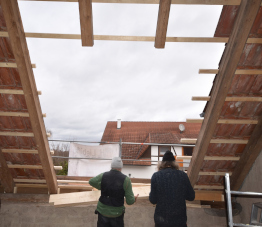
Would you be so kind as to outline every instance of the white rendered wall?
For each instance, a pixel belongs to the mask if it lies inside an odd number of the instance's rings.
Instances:
[[[128,176],[131,174],[130,178],[140,178],[151,179],[152,176],[155,171],[156,173],[156,165],[148,166],[140,166],[124,165],[122,171],[122,173]]]

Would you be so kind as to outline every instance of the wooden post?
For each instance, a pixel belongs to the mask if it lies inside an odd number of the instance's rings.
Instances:
[[[3,154],[2,151],[1,147],[0,150],[0,174],[1,184],[3,185],[5,193],[13,193],[14,187],[14,183],[13,178],[8,167]]]

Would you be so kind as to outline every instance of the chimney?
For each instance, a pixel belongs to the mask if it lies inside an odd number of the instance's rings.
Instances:
[[[118,119],[117,122],[117,129],[121,129],[121,119]]]

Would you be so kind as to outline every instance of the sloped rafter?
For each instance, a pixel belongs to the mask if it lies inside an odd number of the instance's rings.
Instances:
[[[157,24],[155,42],[155,48],[164,48],[165,46],[166,38],[168,23],[169,16],[171,4],[171,0],[160,0],[159,5],[158,19]]]
[[[53,168],[53,162],[50,154],[49,145],[47,140],[45,127],[43,121],[41,108],[37,92],[36,85],[31,64],[30,58],[25,36],[18,4],[17,0],[0,0],[1,5],[6,23],[11,45],[15,58],[22,85],[30,119],[39,155],[48,187],[50,193],[57,193],[57,181],[54,169]]]
[[[233,172],[230,180],[231,182],[231,186],[232,190],[239,190],[244,180],[248,174],[250,170],[256,159],[262,150],[262,117],[261,117],[252,134],[247,145],[246,146],[242,154],[238,163]]]
[[[80,16],[81,34],[82,46],[93,46],[94,44],[93,26],[92,9],[92,0],[79,0],[79,10]]]
[[[234,76],[236,69],[244,48],[250,32],[252,26],[254,22],[259,9],[260,8],[261,0],[242,0],[239,8],[237,17],[230,37],[223,56],[221,60],[220,69],[215,84],[213,85],[213,89],[210,100],[208,104],[204,120],[199,134],[198,139],[188,171],[189,178],[192,185],[194,185],[197,181],[200,170],[209,145],[214,132],[225,100]]]

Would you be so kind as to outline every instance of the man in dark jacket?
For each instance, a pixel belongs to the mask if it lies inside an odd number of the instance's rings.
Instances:
[[[149,197],[149,199],[152,204],[156,204],[154,219],[156,227],[186,227],[187,220],[186,211],[186,204],[185,200],[193,201],[195,197],[195,193],[185,172],[178,170],[178,166],[175,162],[175,159],[171,151],[168,151],[164,154],[162,162],[158,165],[158,172],[154,173],[151,179],[151,191]]]
[[[97,189],[101,190],[101,195],[98,202],[97,206],[96,213],[98,213],[98,218],[97,227],[124,227],[124,215],[125,211],[124,202],[124,197],[126,197],[126,203],[131,206],[136,200],[138,195],[135,197],[132,190],[132,187],[130,178],[123,174],[121,172],[123,165],[122,161],[120,157],[116,157],[112,159],[111,168],[109,172],[102,173],[95,177],[89,180],[89,184]]]

